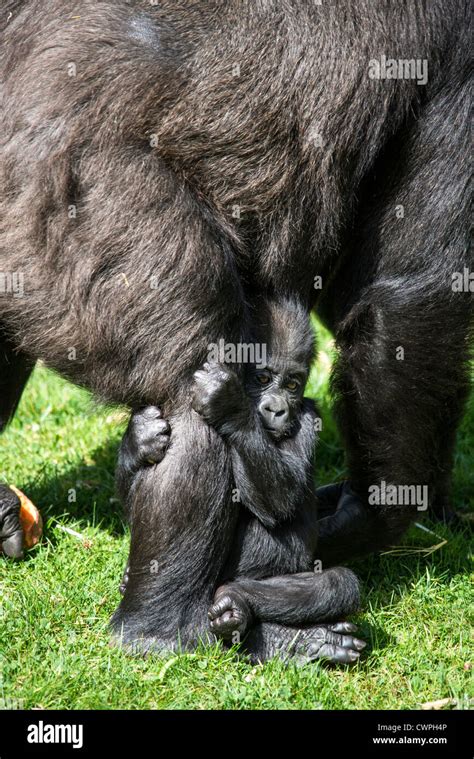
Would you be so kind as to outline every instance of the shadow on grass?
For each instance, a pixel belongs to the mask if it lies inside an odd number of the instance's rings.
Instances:
[[[90,454],[89,459],[92,463],[80,463],[57,476],[48,476],[31,480],[25,479],[22,487],[41,512],[45,524],[48,519],[60,520],[64,516],[69,521],[77,522],[107,531],[111,536],[121,536],[126,532],[127,528],[122,511],[122,506],[118,499],[115,489],[114,474],[119,443],[115,440],[104,446],[98,448]],[[51,531],[47,538],[54,544],[55,540]]]
[[[55,520],[78,523],[78,530],[89,527],[99,528],[114,537],[123,537],[127,530],[122,514],[122,508],[115,494],[114,475],[119,442],[116,435],[109,442],[96,448],[88,457],[87,463],[78,463],[56,475],[51,470],[40,472],[35,479],[23,481],[21,487],[41,510],[44,521]],[[392,605],[408,593],[415,583],[428,572],[441,583],[448,585],[453,576],[470,572],[469,553],[469,534],[457,533],[444,525],[425,523],[436,535],[412,528],[402,542],[407,549],[406,555],[374,555],[350,564],[357,573],[366,592],[363,609],[367,609],[367,600],[375,598],[378,606]],[[317,468],[318,486],[344,477],[344,454],[337,435],[336,427],[327,402],[324,398],[319,404],[323,412],[324,425],[317,454]],[[472,400],[460,430],[456,455],[455,502],[466,506],[470,499],[473,487],[471,443],[474,436],[474,404]],[[366,638],[376,640],[379,648],[393,645],[393,641],[380,629],[370,629],[366,621],[361,620],[361,631]],[[429,555],[410,552],[414,549],[420,551],[440,542],[437,536],[448,541],[443,546]],[[59,540],[59,533],[51,529],[46,531],[47,540],[54,546]],[[36,554],[33,550],[26,559],[33,559]]]

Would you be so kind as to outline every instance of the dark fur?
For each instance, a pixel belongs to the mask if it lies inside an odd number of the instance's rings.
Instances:
[[[398,539],[415,514],[411,508],[365,509],[367,486],[381,481],[429,485],[432,508],[446,510],[454,440],[468,385],[467,366],[473,295],[451,291],[451,274],[472,264],[467,245],[468,194],[469,4],[466,0],[374,4],[371,0],[319,5],[290,0],[259,2],[114,2],[7,0],[1,7],[0,76],[3,104],[0,128],[0,271],[24,273],[25,298],[0,297],[0,329],[26,365],[39,358],[108,401],[159,404],[172,424],[174,442],[160,468],[160,484],[153,468],[139,475],[132,491],[132,593],[117,618],[129,639],[141,634],[165,641],[195,641],[234,539],[237,515],[231,504],[224,509],[230,467],[223,440],[190,410],[187,394],[193,372],[204,364],[209,342],[246,340],[250,332],[252,290],[296,296],[305,306],[317,308],[336,334],[341,353],[335,380],[340,417],[359,514],[348,523],[338,513],[319,546],[328,563],[355,551],[374,550]],[[411,80],[370,80],[367,62],[383,54],[397,58],[427,58],[430,76],[426,88]],[[1,418],[9,418],[25,378],[7,370],[1,382],[11,400],[1,399]],[[159,576],[150,576],[148,563],[160,556]],[[156,502],[164,477],[169,500]],[[323,276],[323,292],[312,289],[315,275]],[[405,205],[405,219],[395,218],[395,205]],[[313,139],[316,126],[325,141],[321,149]],[[405,361],[395,360],[398,345],[405,347]],[[77,219],[67,219],[70,204],[77,205]],[[77,76],[67,76],[68,62],[76,63]],[[237,204],[242,219],[231,217]],[[153,275],[159,289],[148,287]]]
[[[287,300],[279,302],[266,302],[259,298],[257,307],[252,311],[255,339],[267,349],[267,367],[259,369],[252,364],[244,365],[243,380],[230,367],[217,365],[196,372],[192,406],[202,417],[230,445],[234,480],[243,503],[266,527],[274,527],[281,521],[293,516],[306,494],[308,483],[312,482],[312,464],[315,441],[313,405],[307,398],[302,415],[303,394],[313,353],[313,335],[307,314],[300,304]],[[286,414],[283,422],[267,410],[273,406]],[[285,386],[290,377],[299,383],[292,393]],[[263,374],[269,384],[263,385],[258,381]]]
[[[321,656],[337,661],[354,662],[364,643],[350,636],[341,636],[334,627],[317,623],[338,622],[359,607],[358,581],[351,571],[340,567],[316,573],[311,572],[317,540],[317,508],[313,480],[313,456],[316,439],[314,404],[303,396],[313,351],[313,339],[308,317],[297,303],[286,301],[267,304],[262,301],[254,317],[260,341],[267,346],[266,367],[246,366],[243,380],[227,365],[207,365],[206,370],[196,371],[192,407],[225,441],[229,463],[227,489],[223,508],[238,510],[236,535],[220,578],[225,584],[219,588],[208,614],[212,633],[233,641],[235,634],[246,635],[246,649],[254,659],[265,659],[272,655],[314,658]],[[150,407],[134,413],[121,447],[118,471],[118,484],[125,504],[130,503],[129,493],[144,466],[163,461],[164,451],[162,430],[166,424],[155,408]],[[279,429],[267,429],[265,407],[269,399],[287,410],[289,416]],[[135,556],[129,561],[121,587],[126,596],[117,617],[123,621],[123,610],[135,593],[130,583],[138,561]],[[168,482],[161,465],[156,469],[157,503],[169,502]],[[306,630],[297,653],[291,646],[302,625]],[[164,641],[154,639],[151,632],[141,646],[162,646]],[[220,473],[207,469],[206,477],[213,482]],[[290,378],[300,381],[291,392],[287,386]],[[199,633],[202,638],[208,633],[205,626]],[[262,374],[268,382],[263,385],[259,380]]]

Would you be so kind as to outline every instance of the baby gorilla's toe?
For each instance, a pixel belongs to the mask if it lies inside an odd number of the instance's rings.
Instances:
[[[208,613],[210,628],[212,632],[226,640],[232,639],[233,635],[237,632],[241,637],[247,632],[253,620],[253,616],[250,608],[244,597],[237,591],[228,586],[224,586],[219,588],[215,596],[214,602],[211,606]]]
[[[324,659],[333,663],[354,664],[359,660],[360,654],[366,645],[365,641],[344,633],[355,632],[357,628],[352,624],[345,622],[341,622],[330,625],[322,625],[312,628],[307,628],[301,631],[299,637],[295,643],[294,657],[297,662],[304,663],[318,659]]]

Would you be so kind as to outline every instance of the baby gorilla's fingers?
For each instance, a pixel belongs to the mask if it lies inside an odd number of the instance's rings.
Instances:
[[[119,450],[118,464],[116,478],[118,492],[124,502],[126,502],[135,477],[140,470],[159,463],[163,460],[170,442],[170,426],[166,419],[163,419],[161,410],[155,406],[147,406],[135,410],[131,416]]]
[[[9,488],[5,485],[0,485],[0,546],[2,550],[8,557],[18,559],[23,557],[23,531],[20,522],[20,501],[17,495]]]
[[[162,412],[160,408],[156,406],[152,405],[150,406],[145,406],[136,411],[133,416],[134,420],[138,421],[142,420],[162,418]]]
[[[206,369],[202,369],[195,371],[193,375],[194,381],[198,384],[206,384],[208,380],[209,376],[207,371],[204,370]]]
[[[193,375],[195,386],[194,390],[206,391],[210,394],[217,392],[221,387],[233,377],[234,373],[223,365],[206,363],[203,368],[196,371]]]
[[[245,394],[243,385],[235,371],[225,365],[206,363],[203,368],[194,373],[194,383],[191,393],[191,406],[203,419],[207,424],[213,427],[222,434],[224,427],[241,414],[246,407],[248,400]]]

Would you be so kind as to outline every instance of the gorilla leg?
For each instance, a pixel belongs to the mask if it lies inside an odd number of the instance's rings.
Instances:
[[[14,414],[20,400],[22,393],[35,363],[20,351],[15,350],[14,345],[7,339],[0,326],[0,432],[4,429]]]
[[[337,567],[319,573],[309,572],[274,577],[258,580],[242,577],[218,589],[209,613],[211,629],[223,635],[226,625],[225,613],[240,605],[248,607],[249,621],[268,621],[291,625],[306,625],[318,622],[333,622],[358,610],[360,598],[358,579],[350,569]]]
[[[22,353],[16,350],[0,329],[0,432],[4,429],[15,413],[24,388],[35,364]],[[20,505],[18,497],[5,485],[0,485],[0,549],[8,556],[15,558],[21,558],[23,554],[23,534],[19,518]]]
[[[129,574],[123,598],[112,620],[113,629],[124,644],[141,651],[192,647],[201,639],[215,639],[209,630],[207,613],[225,563],[238,516],[238,508],[231,502],[231,468],[229,455],[223,442],[194,412],[185,410],[170,417],[172,436],[165,458],[160,464],[138,470],[129,493],[130,504],[131,541]]]
[[[439,93],[438,98],[426,107],[408,140],[390,150],[393,163],[377,173],[386,177],[386,189],[377,208],[367,208],[357,245],[362,253],[357,264],[350,265],[350,256],[331,292],[336,304],[335,327],[340,353],[335,379],[341,428],[346,445],[352,487],[360,499],[351,520],[342,508],[321,523],[318,553],[326,565],[396,543],[424,503],[406,497],[410,487],[425,487],[431,509],[446,508],[455,434],[468,390],[469,337],[472,333],[472,293],[455,285],[460,274],[473,265],[467,252],[468,184],[466,161],[468,138],[463,116],[467,111],[469,96],[460,71],[458,85]],[[396,486],[394,501],[376,504],[377,493],[385,484]],[[451,149],[445,150],[448,129]]]
[[[37,148],[30,157],[36,168],[23,196],[3,214],[0,235],[0,269],[24,272],[28,304],[12,298],[0,298],[0,315],[21,346],[75,382],[85,385],[107,402],[121,401],[136,407],[144,403],[159,403],[174,426],[174,440],[168,463],[139,472],[132,488],[129,507],[132,531],[128,588],[112,625],[126,643],[141,639],[142,646],[192,645],[207,627],[207,614],[225,558],[234,512],[227,501],[230,492],[227,456],[222,441],[188,410],[187,397],[191,375],[206,360],[210,344],[222,340],[236,344],[245,338],[246,309],[234,256],[238,241],[227,219],[214,216],[191,187],[144,144],[113,142],[110,152],[96,146],[78,156],[72,148],[76,141],[72,122],[64,122],[71,151],[64,146],[64,181],[74,174],[76,201],[82,207],[75,220],[67,219],[67,191],[52,178],[59,168],[54,156],[37,165]],[[48,208],[58,208],[57,218],[49,211],[48,230],[55,228],[53,251],[41,245],[45,211],[33,198],[45,198],[44,185],[53,193]],[[105,67],[94,79],[103,81],[105,92],[110,84]],[[23,225],[15,223],[19,212]],[[45,144],[40,154],[49,153]],[[67,249],[67,263],[61,258]]]

